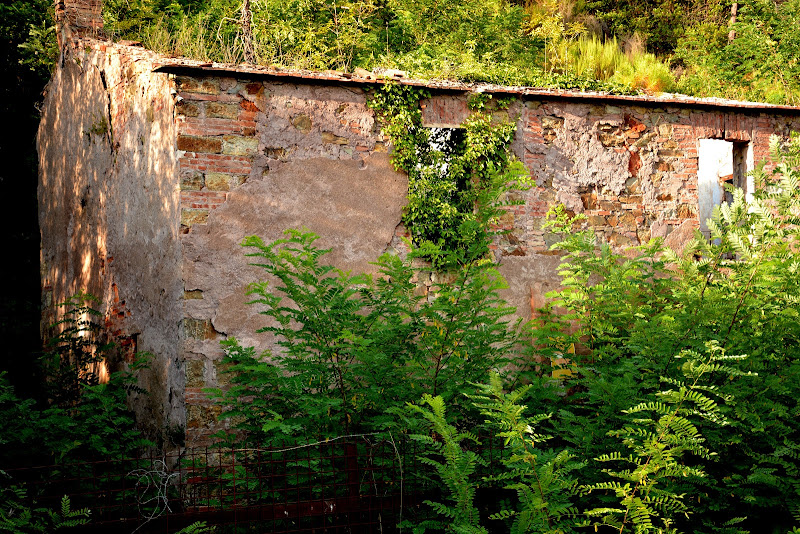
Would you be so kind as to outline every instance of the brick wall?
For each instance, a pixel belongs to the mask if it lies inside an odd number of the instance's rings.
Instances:
[[[258,83],[242,84],[231,79],[178,77],[175,82],[178,93],[177,114],[178,129],[177,148],[180,153],[181,231],[187,233],[194,224],[206,223],[210,211],[218,207],[226,200],[228,192],[245,182],[252,171],[252,162],[258,147],[258,141],[255,136],[255,117],[257,110],[253,101],[261,87]]]
[[[321,158],[331,161],[330,169],[323,165],[315,181],[332,186],[340,177],[332,162],[353,162],[352,169],[366,167],[370,158],[389,150],[360,89],[330,85],[252,81],[245,78],[198,76],[177,76],[177,147],[180,164],[181,231],[184,237],[184,273],[204,272],[203,276],[185,275],[185,336],[187,439],[198,444],[208,439],[217,410],[202,392],[203,388],[224,384],[219,341],[230,335],[248,338],[260,348],[272,346],[252,334],[263,322],[254,311],[229,304],[237,290],[228,278],[238,276],[233,268],[202,265],[232,261],[215,254],[223,250],[233,257],[241,253],[227,234],[241,235],[248,219],[261,219],[269,226],[270,217],[227,204],[233,195],[250,195],[264,183],[289,181],[310,162]],[[751,142],[756,161],[766,160],[769,135],[800,127],[796,118],[774,115],[701,110],[688,107],[537,100],[520,98],[504,113],[507,120],[518,121],[514,150],[536,180],[536,188],[511,194],[523,203],[509,208],[498,224],[510,232],[491,245],[511,286],[505,296],[525,319],[547,291],[558,287],[557,259],[548,248],[557,239],[542,228],[549,207],[561,203],[574,213],[583,213],[600,239],[621,248],[640,244],[660,236],[677,249],[698,226],[698,139],[709,138]],[[438,94],[422,102],[424,124],[428,127],[458,127],[468,115],[468,94]],[[402,240],[411,237],[400,222],[401,198],[388,225],[394,229],[385,241],[384,250],[402,254],[408,249]],[[415,278],[421,295],[429,294],[430,287],[447,276],[424,270]],[[294,226],[314,220],[314,205],[307,205]],[[260,203],[280,209],[281,200],[266,197],[249,205],[251,210]],[[336,231],[347,233],[367,223],[357,218]],[[323,216],[335,219],[335,212]]]
[[[787,135],[789,130],[800,127],[797,117],[725,110],[704,110],[673,106],[580,103],[574,101],[546,101],[529,99],[510,108],[507,118],[518,122],[515,150],[537,183],[535,188],[517,194],[524,204],[510,208],[499,224],[511,233],[494,244],[498,257],[546,254],[553,239],[541,229],[547,210],[556,203],[563,203],[572,213],[583,213],[601,240],[620,246],[639,245],[654,237],[668,238],[676,228],[684,228],[680,235],[687,236],[686,228],[697,228],[697,180],[699,139],[707,138],[750,143],[755,162],[769,163],[769,139],[772,134]],[[465,96],[438,95],[424,102],[423,115],[426,126],[456,126],[468,115]],[[677,245],[677,235],[670,244]]]

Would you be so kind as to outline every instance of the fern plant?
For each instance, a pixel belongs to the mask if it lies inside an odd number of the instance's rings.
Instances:
[[[556,440],[584,459],[602,458],[609,472],[589,470],[582,476],[587,507],[610,525],[684,531],[737,532],[789,529],[798,500],[798,433],[796,396],[800,385],[798,369],[798,265],[794,253],[798,244],[800,138],[794,134],[788,144],[773,143],[774,172],[756,171],[757,188],[750,202],[741,192],[732,192],[732,201],[718,208],[709,224],[711,238],[698,234],[680,258],[656,241],[622,255],[599,243],[580,220],[555,211],[551,228],[565,237],[556,247],[566,252],[562,271],[564,285],[532,330],[535,362],[527,376],[532,380],[545,380],[556,357],[569,358],[571,372],[558,378],[565,394],[546,397],[557,404],[552,424],[559,429]],[[697,384],[686,376],[687,360],[728,367],[705,373]],[[712,412],[697,403],[706,401],[699,394],[720,403]],[[649,474],[654,459],[673,467]],[[723,355],[748,355],[743,359],[715,360]],[[541,391],[529,392],[529,399],[545,400]],[[648,502],[641,491],[653,483]]]
[[[516,507],[503,509],[489,516],[494,520],[507,520],[513,518],[509,531],[513,534],[532,533],[555,534],[571,531],[577,525],[580,513],[575,504],[578,486],[576,475],[587,464],[576,460],[568,449],[556,450],[542,448],[542,444],[551,439],[550,435],[542,434],[538,431],[543,421],[550,419],[551,414],[526,415],[527,406],[521,403],[528,393],[531,386],[524,386],[510,392],[505,392],[499,375],[493,374],[487,384],[478,385],[478,392],[469,396],[475,405],[486,418],[485,422],[488,428],[495,431],[497,436],[503,439],[505,447],[510,453],[502,459],[504,471],[485,480],[490,483],[500,483],[517,494]]]
[[[601,455],[595,459],[602,464],[621,464],[628,467],[621,469],[604,468],[603,473],[616,480],[586,485],[581,488],[583,492],[613,491],[619,500],[620,508],[597,508],[584,512],[590,517],[598,517],[600,524],[610,526],[620,532],[631,529],[635,532],[674,532],[674,516],[688,514],[690,510],[684,502],[684,494],[678,494],[670,483],[674,479],[693,477],[698,478],[706,477],[703,470],[687,461],[688,454],[707,460],[713,456],[695,422],[699,418],[721,426],[729,424],[713,397],[717,395],[716,386],[706,384],[708,376],[717,373],[729,376],[743,375],[741,371],[726,364],[731,361],[742,360],[744,356],[727,356],[715,342],[708,342],[705,354],[686,350],[676,358],[682,361],[683,380],[661,379],[670,388],[656,392],[654,400],[639,403],[623,413],[633,417],[623,428],[609,431],[609,435],[619,438],[630,452],[626,455],[616,452]]]
[[[424,394],[419,404],[409,404],[407,408],[423,417],[427,424],[430,434],[415,434],[410,437],[423,444],[426,451],[420,461],[434,469],[446,492],[449,502],[444,503],[430,500],[423,501],[444,519],[426,519],[414,525],[413,533],[422,534],[429,529],[442,530],[459,534],[488,534],[487,529],[480,525],[480,512],[475,505],[476,483],[474,475],[478,466],[485,466],[486,462],[477,453],[463,448],[460,444],[465,441],[478,442],[477,437],[471,432],[459,431],[447,421],[445,413],[445,403],[441,396],[434,397],[429,394]]]
[[[95,385],[99,383],[100,369],[111,346],[102,340],[102,332],[98,319],[102,315],[95,309],[98,299],[91,295],[81,292],[56,305],[63,310],[61,318],[49,328],[55,333],[48,343],[49,350],[42,356],[41,363],[48,385],[48,393],[54,404],[63,407],[70,407],[79,401],[84,385]]]
[[[221,444],[234,445],[245,439],[256,447],[339,438],[350,447],[349,458],[368,454],[363,437],[378,441],[410,432],[416,424],[403,408],[424,394],[443,398],[450,406],[447,416],[451,424],[471,425],[479,416],[463,394],[472,389],[470,382],[480,380],[491,370],[502,371],[515,347],[518,335],[506,317],[512,311],[496,294],[504,282],[489,264],[468,264],[451,273],[452,277],[433,286],[436,299],[420,296],[414,281],[418,273],[413,256],[405,260],[387,254],[377,261],[379,276],[355,275],[339,271],[324,263],[326,251],[315,246],[316,235],[290,230],[285,238],[266,245],[256,237],[245,240],[253,258],[269,277],[269,281],[252,285],[253,295],[270,322],[262,331],[278,347],[271,353],[260,354],[230,338],[223,343],[230,388],[208,390],[231,423],[231,430],[218,433]],[[316,449],[307,449],[308,454],[292,462],[290,480],[310,487],[320,472],[338,472],[331,457]],[[243,451],[236,460],[241,466],[252,459]],[[247,482],[237,475],[235,488],[244,490]],[[338,490],[347,489],[344,479]],[[230,484],[234,485],[234,473],[230,473]],[[273,499],[266,493],[257,498]]]
[[[91,511],[87,508],[73,510],[68,496],[63,496],[60,503],[60,507],[55,510],[37,505],[37,502],[29,497],[27,489],[21,485],[3,486],[0,490],[0,532],[7,532],[11,534],[30,534],[38,532],[45,533],[53,532],[63,529],[68,529],[88,524]],[[0,471],[0,476],[6,476],[4,472]]]

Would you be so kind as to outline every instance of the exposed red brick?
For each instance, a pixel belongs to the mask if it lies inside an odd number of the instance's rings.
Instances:
[[[178,150],[183,150],[189,152],[219,153],[222,149],[222,139],[210,137],[179,135],[177,141],[177,146]]]
[[[227,196],[227,192],[209,191],[198,192],[190,191],[182,191],[180,202],[182,208],[201,209],[215,209],[225,202]]]
[[[240,98],[236,95],[224,94],[226,93],[218,94],[207,94],[201,93],[179,92],[179,96],[185,100],[202,101],[209,101],[232,102],[238,102]]]
[[[255,121],[250,121],[219,119],[205,119],[186,117],[181,122],[179,128],[181,134],[192,136],[215,136],[229,134],[239,134],[246,135],[245,132],[248,128],[254,130],[256,125]]]
[[[646,125],[641,122],[637,120],[631,115],[625,113],[624,118],[624,127],[638,134],[642,133],[647,129]]]
[[[628,172],[633,176],[637,176],[638,172],[641,168],[642,164],[641,159],[638,153],[632,151],[628,164]]]
[[[246,100],[242,100],[239,104],[239,105],[243,111],[256,113],[257,111],[258,113],[258,107],[254,104],[256,103]]]
[[[209,154],[196,154],[188,154],[184,157],[180,159],[181,170],[193,170],[234,173],[235,174],[249,174],[252,165],[250,157],[246,156],[240,156]]]

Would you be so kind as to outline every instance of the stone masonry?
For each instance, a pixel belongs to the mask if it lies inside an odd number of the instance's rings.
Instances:
[[[368,88],[383,81],[335,73],[292,72],[164,58],[141,48],[74,36],[48,88],[39,135],[43,297],[54,303],[83,288],[100,296],[108,326],[132,348],[155,353],[154,364],[142,383],[151,390],[151,398],[135,400],[140,416],[153,422],[168,446],[207,441],[216,411],[202,390],[222,384],[220,340],[233,336],[264,351],[276,346],[267,335],[255,333],[267,320],[248,304],[247,285],[264,277],[239,244],[248,234],[274,241],[288,228],[307,228],[320,236],[319,246],[332,249],[327,261],[344,270],[375,272],[371,263],[384,251],[404,254],[402,215],[408,180],[390,165],[391,147],[366,104]],[[698,229],[700,139],[729,140],[749,167],[768,160],[768,138],[800,129],[800,108],[666,97],[628,97],[399,80],[404,83],[426,86],[433,96],[422,103],[425,126],[456,128],[466,119],[468,98],[475,89],[515,100],[503,117],[518,124],[513,150],[534,177],[537,187],[514,194],[522,203],[509,209],[499,224],[510,232],[493,245],[501,272],[511,285],[504,295],[524,319],[544,303],[544,293],[558,287],[557,266],[561,260],[548,249],[555,238],[543,229],[546,211],[558,202],[574,213],[583,213],[600,239],[622,249],[659,237],[677,249]],[[442,275],[430,271],[418,277],[422,293]]]

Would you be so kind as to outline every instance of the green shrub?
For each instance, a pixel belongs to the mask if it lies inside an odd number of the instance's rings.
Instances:
[[[315,235],[291,230],[286,238],[267,245],[254,236],[243,243],[254,251],[249,254],[275,283],[255,283],[250,290],[272,325],[260,330],[273,336],[280,348],[271,354],[256,355],[254,349],[241,347],[234,339],[223,341],[232,386],[229,390],[212,392],[238,430],[243,430],[259,442],[276,442],[287,436],[306,436],[312,439],[402,428],[394,411],[425,394],[442,396],[451,406],[452,419],[467,422],[473,416],[462,394],[491,370],[502,371],[518,339],[507,318],[511,311],[496,294],[505,284],[488,263],[466,264],[433,284],[431,291],[437,297],[428,299],[416,290],[415,279],[426,272],[395,256],[383,255],[377,263],[378,276],[344,274],[321,261],[327,251],[314,247]]]
[[[800,30],[796,22],[800,13],[800,2],[794,1],[776,3],[759,1],[741,2],[736,24],[731,28],[735,33],[735,38],[729,42],[726,38],[728,27],[712,24],[701,24],[688,30],[678,42],[676,56],[686,67],[686,73],[679,83],[678,89],[689,94],[701,96],[719,96],[738,99],[795,105],[800,101],[800,59],[798,55],[800,39]]]
[[[72,510],[70,500],[67,496],[62,497],[60,509],[54,510],[38,506],[36,500],[31,500],[25,487],[18,485],[7,486],[3,485],[0,489],[0,531],[13,534],[48,533],[78,527],[89,523],[90,512],[88,508],[77,510]],[[5,476],[4,472],[0,471],[0,476]]]
[[[591,527],[619,532],[788,532],[800,521],[800,430],[797,398],[800,393],[799,264],[795,255],[800,235],[800,136],[794,134],[788,145],[773,141],[773,157],[780,162],[773,173],[755,172],[757,190],[751,203],[737,190],[731,202],[715,210],[709,239],[699,233],[680,257],[666,249],[657,241],[622,254],[598,243],[591,229],[580,230],[582,221],[557,210],[550,227],[565,237],[555,248],[564,251],[562,287],[533,326],[532,366],[515,379],[530,385],[507,392],[497,377],[471,397],[510,451],[502,472],[488,479],[460,478],[455,490],[443,479],[448,495],[500,481],[518,497],[490,515],[513,532],[579,532]],[[451,430],[436,427],[441,440],[447,444]],[[447,517],[449,508],[438,507],[434,510]],[[437,467],[440,478],[448,473]],[[490,525],[485,517],[478,526]],[[448,458],[460,458],[456,450]]]
[[[114,360],[114,345],[102,342],[104,336],[98,324],[99,313],[91,305],[97,300],[81,292],[59,306],[64,308],[61,320],[50,328],[56,332],[40,362],[47,380],[47,399],[36,400],[20,398],[6,379],[5,374],[0,374],[0,455],[4,466],[56,465],[52,470],[38,472],[51,480],[33,480],[39,490],[49,484],[55,493],[81,491],[80,482],[89,476],[85,469],[95,469],[92,462],[130,459],[143,450],[154,446],[136,427],[133,416],[126,404],[128,391],[142,391],[135,387],[135,373],[149,362],[146,355],[139,355],[129,366],[129,370],[109,373],[108,382],[102,382],[99,369],[107,360]],[[71,510],[69,499],[65,497],[59,512],[37,505],[38,494],[31,494],[27,485],[9,478],[0,492],[0,530],[14,532],[50,532],[58,529],[86,524],[90,509]],[[81,502],[80,506],[92,507],[97,503]],[[115,479],[121,481],[126,473],[117,473]]]

